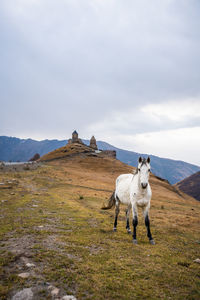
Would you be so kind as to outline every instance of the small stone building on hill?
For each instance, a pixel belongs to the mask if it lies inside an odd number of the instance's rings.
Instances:
[[[72,133],[72,138],[68,140],[68,144],[77,143],[83,144],[82,140],[79,138],[78,139],[78,134],[76,130]]]
[[[116,151],[114,150],[98,150],[98,149],[95,137],[93,135],[90,140],[90,145],[88,146],[94,150],[94,154],[101,157],[111,157],[116,158]],[[84,144],[80,138],[79,139],[78,134],[76,130],[72,133],[72,138],[68,140],[68,144],[78,143],[79,144]]]
[[[97,143],[96,145],[96,140],[94,136],[92,136],[90,140],[90,147],[94,149],[94,150],[98,150]]]

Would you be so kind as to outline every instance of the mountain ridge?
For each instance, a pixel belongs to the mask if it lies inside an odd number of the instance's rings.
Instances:
[[[198,200],[199,202],[200,200],[200,171],[199,171],[195,173],[177,183],[174,186],[181,190],[181,191]]]
[[[151,169],[154,174],[159,177],[163,178],[167,180],[172,184],[174,184],[195,173],[200,170],[200,167],[186,162],[166,158],[162,158],[149,154],[143,154],[126,150],[121,149],[102,141],[97,141],[98,148],[104,150],[116,150],[117,155],[117,159],[132,166],[137,166],[138,157],[142,155],[143,156],[149,155],[151,159]],[[14,137],[0,136],[0,160],[5,161],[28,161],[35,153],[39,153],[41,157],[42,156],[56,149],[64,146],[67,144],[67,140],[56,140],[58,139],[50,140],[46,139],[41,141],[37,141],[32,139],[21,139]],[[89,140],[81,140],[87,145],[89,145]]]

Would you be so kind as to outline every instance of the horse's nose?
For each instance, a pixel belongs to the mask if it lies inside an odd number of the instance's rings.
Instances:
[[[145,189],[147,187],[147,183],[143,183],[141,184],[143,189]]]

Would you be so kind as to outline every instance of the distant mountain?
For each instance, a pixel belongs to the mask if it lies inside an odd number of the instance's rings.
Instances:
[[[180,190],[189,195],[200,201],[200,171],[196,173],[195,173],[181,181],[176,184],[175,186],[179,188]]]
[[[38,141],[30,139],[21,139],[13,137],[1,136],[0,137],[0,160],[5,161],[27,161],[37,153],[41,156],[47,153],[65,145],[67,141],[65,140],[61,141],[55,140],[48,140]]]
[[[27,161],[37,153],[38,153],[42,156],[47,153],[56,149],[64,146],[67,144],[67,140],[48,140],[38,141],[30,139],[21,139],[13,137],[0,136],[0,160],[5,161]],[[151,158],[151,170],[155,175],[168,180],[172,184],[173,184],[189,176],[198,171],[200,171],[200,167],[198,166],[181,161],[179,161],[157,157],[158,156],[149,155]],[[133,166],[137,166],[138,157],[142,155],[143,156],[147,156],[147,154],[142,154],[130,151],[120,149],[102,141],[98,141],[97,144],[99,149],[106,150],[116,150],[117,154],[117,158],[123,162]],[[88,145],[89,144],[89,140],[83,140],[84,143]]]

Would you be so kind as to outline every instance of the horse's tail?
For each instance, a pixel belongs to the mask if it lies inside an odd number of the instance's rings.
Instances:
[[[107,206],[103,206],[101,209],[105,210],[110,209],[115,205],[116,201],[115,196],[115,192],[113,192],[108,202]]]

